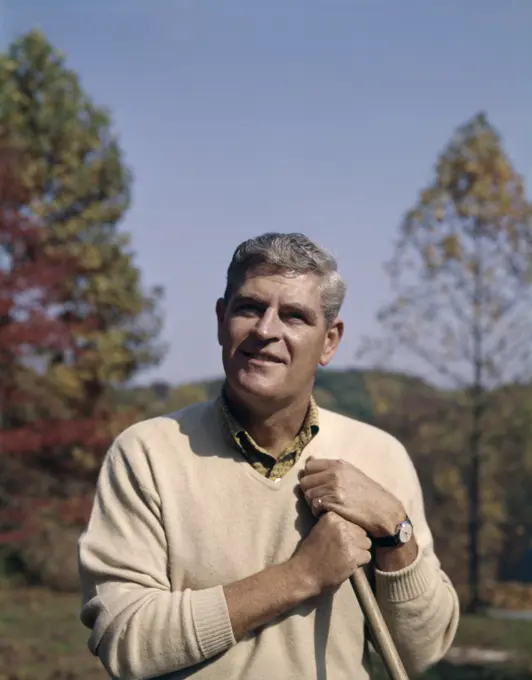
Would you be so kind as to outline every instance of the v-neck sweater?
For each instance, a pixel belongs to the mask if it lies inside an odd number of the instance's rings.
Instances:
[[[110,676],[122,680],[143,680],[165,676],[165,680],[193,677],[199,680],[310,680],[348,680],[369,678],[368,642],[363,616],[349,580],[333,591],[307,601],[236,643],[230,621],[223,586],[288,560],[316,522],[299,491],[298,475],[309,457],[341,458],[355,465],[399,498],[412,521],[419,550],[415,563],[397,573],[375,571],[376,596],[407,668],[414,673],[441,659],[455,636],[459,613],[457,594],[439,564],[425,516],[420,485],[410,458],[397,440],[379,429],[320,408],[320,429],[292,468],[281,478],[273,480],[261,475],[227,441],[216,402],[208,402],[133,425],[116,438],[102,464],[90,520],[79,541],[79,559],[83,596],[81,620],[91,631],[88,648],[101,659]]]

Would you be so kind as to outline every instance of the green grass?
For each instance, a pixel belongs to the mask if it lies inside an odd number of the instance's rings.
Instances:
[[[92,657],[87,648],[88,633],[79,622],[79,596],[59,594],[36,588],[7,589],[0,589],[0,680],[84,680],[105,680],[108,676],[101,668],[99,662]]]
[[[80,596],[59,594],[38,588],[5,588],[0,588],[0,680],[107,680],[107,675],[102,669],[98,661],[91,656],[87,648],[88,631],[79,622]],[[526,668],[532,669],[532,622],[489,619],[478,616],[463,616],[455,645],[511,650],[519,655],[523,667],[499,669],[467,666],[460,669],[444,662],[426,675],[426,680],[521,680],[532,679],[532,674],[526,673]],[[377,670],[375,680],[386,680],[381,670]]]
[[[502,649],[514,652],[522,657],[527,666],[532,667],[532,621],[507,620],[492,618],[488,619],[481,616],[464,616],[457,637],[457,645],[487,647],[495,649]]]

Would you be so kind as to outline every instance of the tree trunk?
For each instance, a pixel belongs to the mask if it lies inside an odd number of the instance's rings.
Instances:
[[[470,600],[468,608],[470,612],[478,611],[483,605],[480,584],[480,564],[479,539],[482,523],[480,496],[481,450],[481,421],[483,409],[483,391],[479,386],[475,386],[472,391],[473,402],[472,407],[472,425],[470,439],[470,457],[469,504],[469,580]]]
[[[480,559],[479,542],[482,520],[480,491],[482,419],[485,401],[484,377],[483,314],[483,297],[484,271],[482,235],[482,226],[479,220],[475,220],[473,235],[474,239],[475,255],[474,285],[473,296],[473,320],[472,329],[473,351],[473,381],[471,389],[471,412],[472,418],[469,444],[470,464],[469,497],[469,578],[470,601],[468,608],[470,612],[478,611],[482,606],[482,601],[480,583]]]

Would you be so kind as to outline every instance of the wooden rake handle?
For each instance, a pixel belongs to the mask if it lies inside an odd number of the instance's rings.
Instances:
[[[408,680],[408,676],[395,646],[365,573],[360,567],[350,578],[351,583],[375,642],[390,680]]]

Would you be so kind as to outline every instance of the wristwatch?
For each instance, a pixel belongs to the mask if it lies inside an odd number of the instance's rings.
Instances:
[[[413,533],[413,526],[407,515],[406,518],[398,525],[394,534],[392,535],[381,537],[371,537],[374,547],[396,547],[408,543],[412,537]]]

